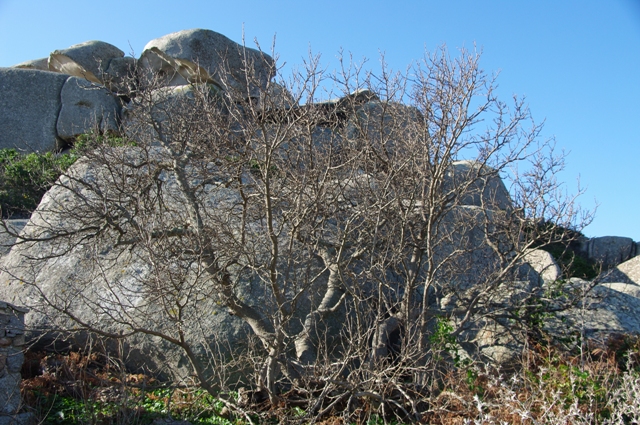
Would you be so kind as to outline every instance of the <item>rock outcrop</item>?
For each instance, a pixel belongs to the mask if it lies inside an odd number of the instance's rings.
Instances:
[[[7,227],[5,228],[0,225],[0,257],[2,257],[8,253],[15,243],[17,238],[16,235],[19,234],[29,221],[26,219],[13,219],[11,220],[5,220],[3,224]]]
[[[138,107],[134,89],[146,89],[151,81],[162,81],[163,88],[148,91],[157,108],[148,110],[156,123],[164,124],[172,108],[194,99],[197,90],[207,90],[213,98],[225,92],[236,102],[257,101],[262,133],[272,131],[284,114],[294,116],[316,106],[314,127],[307,129],[311,145],[339,152],[339,144],[367,142],[379,157],[410,154],[411,146],[403,144],[423,118],[418,109],[395,103],[383,103],[374,93],[364,90],[318,105],[300,106],[282,86],[272,83],[274,61],[266,54],[240,45],[213,31],[199,29],[176,32],[149,42],[139,59],[128,58],[116,47],[96,40],[51,53],[50,57],[0,69],[0,112],[5,117],[0,123],[0,146],[37,151],[58,151],[86,132],[131,134],[127,113]],[[108,169],[82,159],[47,193],[28,223],[15,223],[14,229],[22,229],[20,242],[3,259],[4,271],[0,279],[0,299],[33,308],[28,318],[29,329],[55,337],[51,329],[77,327],[42,300],[59,301],[85,330],[99,324],[104,334],[131,334],[127,364],[133,368],[183,377],[191,372],[190,359],[165,335],[174,335],[176,321],[166,321],[173,313],[157,289],[147,284],[155,273],[142,244],[130,249],[118,249],[130,235],[121,228],[103,239],[94,234],[74,240],[54,237],[58,234],[73,236],[81,226],[97,229],[110,227],[83,213],[99,193],[107,199],[127,200],[132,191],[106,193],[116,176],[126,181],[155,161],[164,162],[141,190],[157,187],[158,216],[173,237],[193,224],[184,207],[188,200],[180,189],[187,179],[198,180],[205,218],[223,217],[221,229],[231,235],[239,229],[259,229],[264,226],[261,218],[238,218],[245,194],[215,180],[211,170],[217,164],[201,164],[180,177],[170,169],[177,158],[156,159],[167,153],[156,147],[157,137],[143,149],[129,146],[104,150],[129,165]],[[502,238],[507,215],[514,215],[513,203],[498,171],[473,161],[454,161],[444,171],[442,190],[447,200],[442,219],[434,230],[440,237],[432,259],[439,265],[429,297],[432,306],[463,326],[458,339],[471,355],[481,354],[503,364],[516,356],[523,345],[499,313],[563,279],[558,265],[546,251],[531,250],[509,275],[499,273],[519,242]],[[577,307],[559,314],[570,326],[548,324],[554,333],[561,328],[596,338],[611,332],[640,332],[640,259],[637,244],[628,238],[606,237],[583,241],[580,250],[608,270]],[[228,312],[198,266],[200,259],[175,280],[177,293],[185,284],[197,302],[181,311],[180,336],[192,342],[198,357],[210,359],[213,351],[225,361],[245,351],[251,339],[248,324]],[[328,271],[317,255],[296,267],[291,274],[316,278],[296,296],[292,335],[301,330],[311,306],[322,303],[315,286],[327,286]],[[250,270],[255,265],[234,257],[233,292],[249,306],[275,305],[261,280],[236,270]],[[371,174],[362,172],[337,181],[343,209],[353,208],[351,194],[372,189]],[[490,312],[478,319],[456,318],[456,312],[473,300],[475,307]],[[322,318],[324,329],[338,327],[349,316],[339,309]],[[592,283],[574,279],[570,284],[577,294]],[[0,232],[2,246],[14,243],[10,234]],[[270,251],[256,236],[255,253]],[[253,177],[254,169],[236,177],[242,182]],[[216,374],[220,369],[212,362],[205,373]],[[118,219],[132,213],[122,206]],[[509,252],[499,259],[498,248]],[[139,329],[154,329],[158,332],[143,332]]]
[[[235,97],[242,98],[252,97],[260,99],[260,91],[275,74],[274,62],[269,56],[257,50],[245,47],[214,31],[203,29],[193,29],[176,32],[150,41],[145,47],[140,60],[142,68],[157,76],[159,72],[166,77],[166,85],[181,85],[193,82],[214,82],[226,90],[236,93]],[[247,87],[247,80],[254,81],[261,87],[255,86]]]
[[[607,271],[602,272],[598,279],[600,282],[607,283],[621,282],[627,284],[640,286],[640,256],[636,256],[626,261]]]
[[[50,238],[57,232],[71,234],[83,224],[92,226],[89,214],[83,213],[83,205],[91,200],[91,191],[84,193],[83,182],[98,187],[105,196],[112,176],[109,171],[80,160],[69,172],[71,179],[66,177],[48,192],[22,232],[23,242],[15,246],[5,260],[5,269],[0,282],[0,298],[32,308],[28,321],[29,329],[45,331],[56,327],[65,328],[73,327],[72,322],[41,302],[43,296],[58,300],[68,299],[70,312],[89,327],[98,324],[106,332],[116,334],[129,331],[133,322],[139,329],[153,329],[172,334],[175,330],[166,319],[166,309],[156,291],[144,283],[153,277],[153,268],[145,260],[144,251],[115,249],[115,240],[95,238],[76,240]],[[483,192],[460,198],[469,203],[455,208],[441,226],[443,234],[450,235],[439,247],[439,256],[444,258],[456,249],[465,251],[442,272],[441,278],[448,285],[457,285],[457,297],[465,297],[479,278],[489,278],[495,271],[497,258],[490,247],[484,245],[487,212],[481,207],[497,199],[494,193]],[[229,359],[246,349],[250,334],[247,324],[218,305],[218,299],[207,280],[195,273],[187,279],[193,293],[199,294],[198,302],[184,311],[188,318],[184,320],[185,337],[201,350],[197,354],[205,358],[212,350]],[[190,373],[189,362],[183,351],[165,339],[149,334],[135,333],[129,341],[133,349],[127,358],[127,366],[169,376],[173,374],[183,377]],[[507,328],[494,329],[496,325],[491,321],[470,322],[464,336],[465,346],[472,354],[479,343],[483,354],[499,361],[505,361],[517,354],[518,342],[508,335]],[[174,176],[167,174],[160,177],[164,182],[162,204],[176,225],[188,219],[182,206],[185,202]],[[500,300],[490,300],[496,305],[507,305],[539,283],[537,274],[524,265],[515,278],[519,283],[505,281]],[[236,190],[210,186],[206,195],[207,216],[213,217],[233,209],[242,199]],[[268,305],[269,296],[260,280],[238,280],[234,285],[240,297],[250,305]],[[303,323],[310,306],[319,304],[318,293],[312,285],[298,296],[296,316],[292,323]],[[312,262],[300,265],[297,272],[318,277],[313,285],[326,286],[326,278],[321,264]],[[322,326],[338,329],[344,319],[339,311],[323,319]],[[127,156],[134,164],[137,148],[114,148],[114,154]],[[444,311],[455,307],[456,300],[449,297],[441,299],[439,307]],[[501,333],[500,348],[496,348],[487,335],[495,335]],[[80,197],[73,195],[67,188],[75,185]],[[499,178],[493,187],[506,192]],[[498,218],[504,211],[497,210],[488,215]],[[257,242],[253,249],[269,251]],[[464,163],[463,169],[474,169],[469,163]],[[464,247],[459,246],[457,240],[466,240]],[[301,330],[294,325],[291,330],[294,334]],[[119,306],[116,299],[127,300]],[[259,227],[257,223],[248,223],[250,227]],[[471,185],[471,191],[480,189]]]
[[[104,134],[108,133],[115,134],[119,133],[119,126],[120,104],[117,98],[103,86],[98,86],[86,80],[75,77],[69,77],[62,88],[60,96],[62,106],[59,113],[56,127],[58,137],[67,141],[71,142],[81,135],[95,131]]]
[[[57,232],[74,231],[86,217],[73,214],[82,211],[82,200],[62,186],[82,186],[83,182],[98,184],[111,178],[108,172],[80,160],[69,172],[72,178],[63,178],[62,185],[54,186],[45,196],[21,234],[26,240],[15,246],[5,260],[0,283],[0,296],[14,303],[35,308],[28,316],[27,326],[37,335],[41,336],[41,343],[54,343],[57,334],[49,331],[56,328],[66,329],[77,327],[67,318],[42,303],[42,295],[60,300],[66,297],[75,316],[90,326],[98,324],[103,329],[116,335],[130,330],[132,324],[142,329],[153,329],[166,335],[174,335],[176,330],[173,323],[167,322],[163,296],[144,282],[152,279],[153,267],[144,261],[144,252],[134,248],[124,253],[114,249],[115,241],[94,239],[85,243],[60,239],[45,240]],[[213,356],[227,361],[245,352],[251,340],[247,324],[221,306],[211,284],[195,271],[188,279],[190,290],[194,295],[184,312],[184,337],[198,350],[197,355],[206,358]],[[192,372],[189,361],[182,349],[161,337],[138,332],[128,339],[131,349],[125,361],[131,369],[146,371],[160,376],[184,379]],[[244,302],[252,305],[266,305],[269,297],[261,281],[248,279],[233,283]],[[164,176],[170,180],[164,188],[164,205],[175,214],[178,222],[185,202],[177,187],[175,177]],[[222,188],[210,190],[206,204],[224,211],[240,199],[238,191]],[[296,323],[302,322],[311,302],[309,298],[302,297],[298,300],[299,312]],[[301,271],[321,275],[323,270],[320,264],[309,264]],[[80,332],[75,341],[82,341],[89,335]],[[209,374],[219,373],[214,364],[210,364]],[[134,148],[126,154],[135,159],[136,153]],[[331,315],[323,322],[328,326],[332,325]],[[123,300],[123,304],[118,306],[114,297]],[[325,278],[318,280],[317,284],[327,283]],[[305,296],[313,293],[311,287]]]
[[[37,151],[41,152],[52,151],[62,148],[65,144],[58,136],[56,127],[59,113],[62,106],[60,94],[68,76],[52,72],[29,69],[0,68],[0,114],[2,118],[0,122],[0,148],[14,148],[25,151]]]
[[[110,63],[113,59],[124,57],[124,52],[109,43],[94,40],[74,45],[66,49],[58,50],[51,53],[48,60],[48,70],[85,79],[91,82],[101,84],[103,83],[103,76],[109,67]]]
[[[90,41],[52,52],[49,57],[25,62],[10,68],[0,68],[0,113],[3,118],[0,122],[0,148],[13,148],[26,152],[60,151],[70,145],[81,134],[93,131],[108,133],[124,132],[120,127],[122,107],[128,103],[140,84],[144,85],[152,81],[162,81],[166,87],[205,83],[227,91],[239,99],[250,97],[260,99],[275,71],[273,59],[262,52],[239,45],[222,35],[209,30],[195,29],[173,33],[149,42],[139,59],[126,57],[118,47],[101,41]],[[281,104],[292,103],[291,96],[282,92]],[[247,87],[247,75],[257,81]],[[274,86],[272,90],[283,90]],[[248,67],[242,65],[245,59]]]
[[[607,270],[634,257],[638,254],[637,245],[631,238],[614,236],[606,236],[582,240],[579,245],[579,251],[588,259],[602,266],[602,270]]]
[[[570,285],[577,295],[584,294],[577,305],[572,308],[557,314],[555,318],[547,321],[546,326],[551,334],[576,343],[582,338],[592,338],[604,343],[611,334],[640,334],[640,286],[635,284],[622,282],[610,282],[598,284],[594,286],[592,282],[576,278],[571,278]]]

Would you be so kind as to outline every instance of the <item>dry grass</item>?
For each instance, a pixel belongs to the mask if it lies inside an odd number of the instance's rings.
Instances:
[[[481,364],[473,364],[457,368],[449,365],[439,381],[430,386],[429,392],[412,392],[415,404],[420,412],[419,422],[437,425],[472,424],[478,425],[493,424],[557,425],[564,424],[640,424],[640,341],[638,337],[614,336],[604,345],[591,344],[581,355],[561,351],[550,345],[536,344],[523,356],[522,367],[515,372],[507,374]],[[34,409],[40,409],[43,397],[57,396],[120,405],[127,411],[92,422],[63,422],[68,423],[115,423],[115,418],[130,417],[143,424],[144,406],[135,407],[135,402],[145,398],[146,402],[173,403],[176,412],[198,402],[195,389],[175,389],[169,398],[150,391],[158,382],[143,375],[127,374],[119,367],[98,354],[85,355],[74,352],[66,354],[27,353],[22,386],[24,401]],[[254,412],[254,422],[287,423],[318,423],[329,425],[358,423],[372,424],[417,422],[416,418],[404,417],[399,411],[364,398],[349,412],[339,410],[345,406],[338,406],[323,417],[304,417],[306,404],[298,392],[290,391],[283,394],[281,404],[265,410],[265,406],[243,406],[244,412]],[[233,412],[233,404],[218,421],[201,423],[233,423],[226,418],[234,418],[235,423],[248,423],[239,412]]]

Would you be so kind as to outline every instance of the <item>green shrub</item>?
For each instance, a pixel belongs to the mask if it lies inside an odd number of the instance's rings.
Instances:
[[[598,269],[595,263],[582,256],[578,253],[570,246],[559,242],[542,247],[542,249],[550,253],[554,258],[563,271],[564,270],[568,277],[576,277],[589,280],[595,278],[598,274]]]
[[[43,153],[33,153],[23,154],[14,149],[0,149],[0,205],[3,217],[7,218],[11,216],[28,216],[38,205],[43,196],[52,186],[62,173],[66,171],[84,152],[99,145],[115,146],[135,146],[135,142],[121,137],[86,134],[79,136],[74,144],[74,149],[65,154]]]
[[[75,153],[57,155],[50,152],[46,153],[35,153],[23,154],[13,149],[0,149],[0,205],[3,217],[28,215],[36,208],[42,197],[64,171],[76,161],[77,157]]]
[[[137,145],[135,141],[122,137],[111,135],[104,135],[84,134],[79,136],[78,136],[74,143],[74,147],[73,152],[76,154],[80,154],[85,151],[100,145],[113,147],[130,146],[135,146]]]

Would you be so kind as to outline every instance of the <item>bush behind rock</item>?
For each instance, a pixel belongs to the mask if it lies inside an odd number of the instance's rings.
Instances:
[[[56,155],[50,152],[44,153],[35,153],[23,154],[14,149],[0,149],[0,205],[3,217],[29,215],[38,205],[42,197],[64,171],[76,161],[77,157],[75,153]]]

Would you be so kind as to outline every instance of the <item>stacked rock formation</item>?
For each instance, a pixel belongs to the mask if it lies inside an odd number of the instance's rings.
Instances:
[[[273,60],[262,52],[242,46],[213,31],[201,29],[193,29],[170,34],[149,42],[138,59],[124,56],[124,52],[115,46],[101,41],[90,41],[52,52],[49,57],[25,62],[9,68],[0,68],[0,116],[0,148],[13,148],[28,152],[59,151],[72,144],[77,136],[89,132],[118,133],[122,110],[130,99],[120,95],[123,91],[130,92],[133,87],[127,87],[134,79],[142,84],[149,78],[162,78],[164,86],[180,86],[195,83],[208,83],[245,97],[258,96],[258,87],[246,87],[245,73],[251,73],[251,80],[264,84],[274,76]],[[250,69],[243,69],[240,63],[244,60],[251,64]]]

